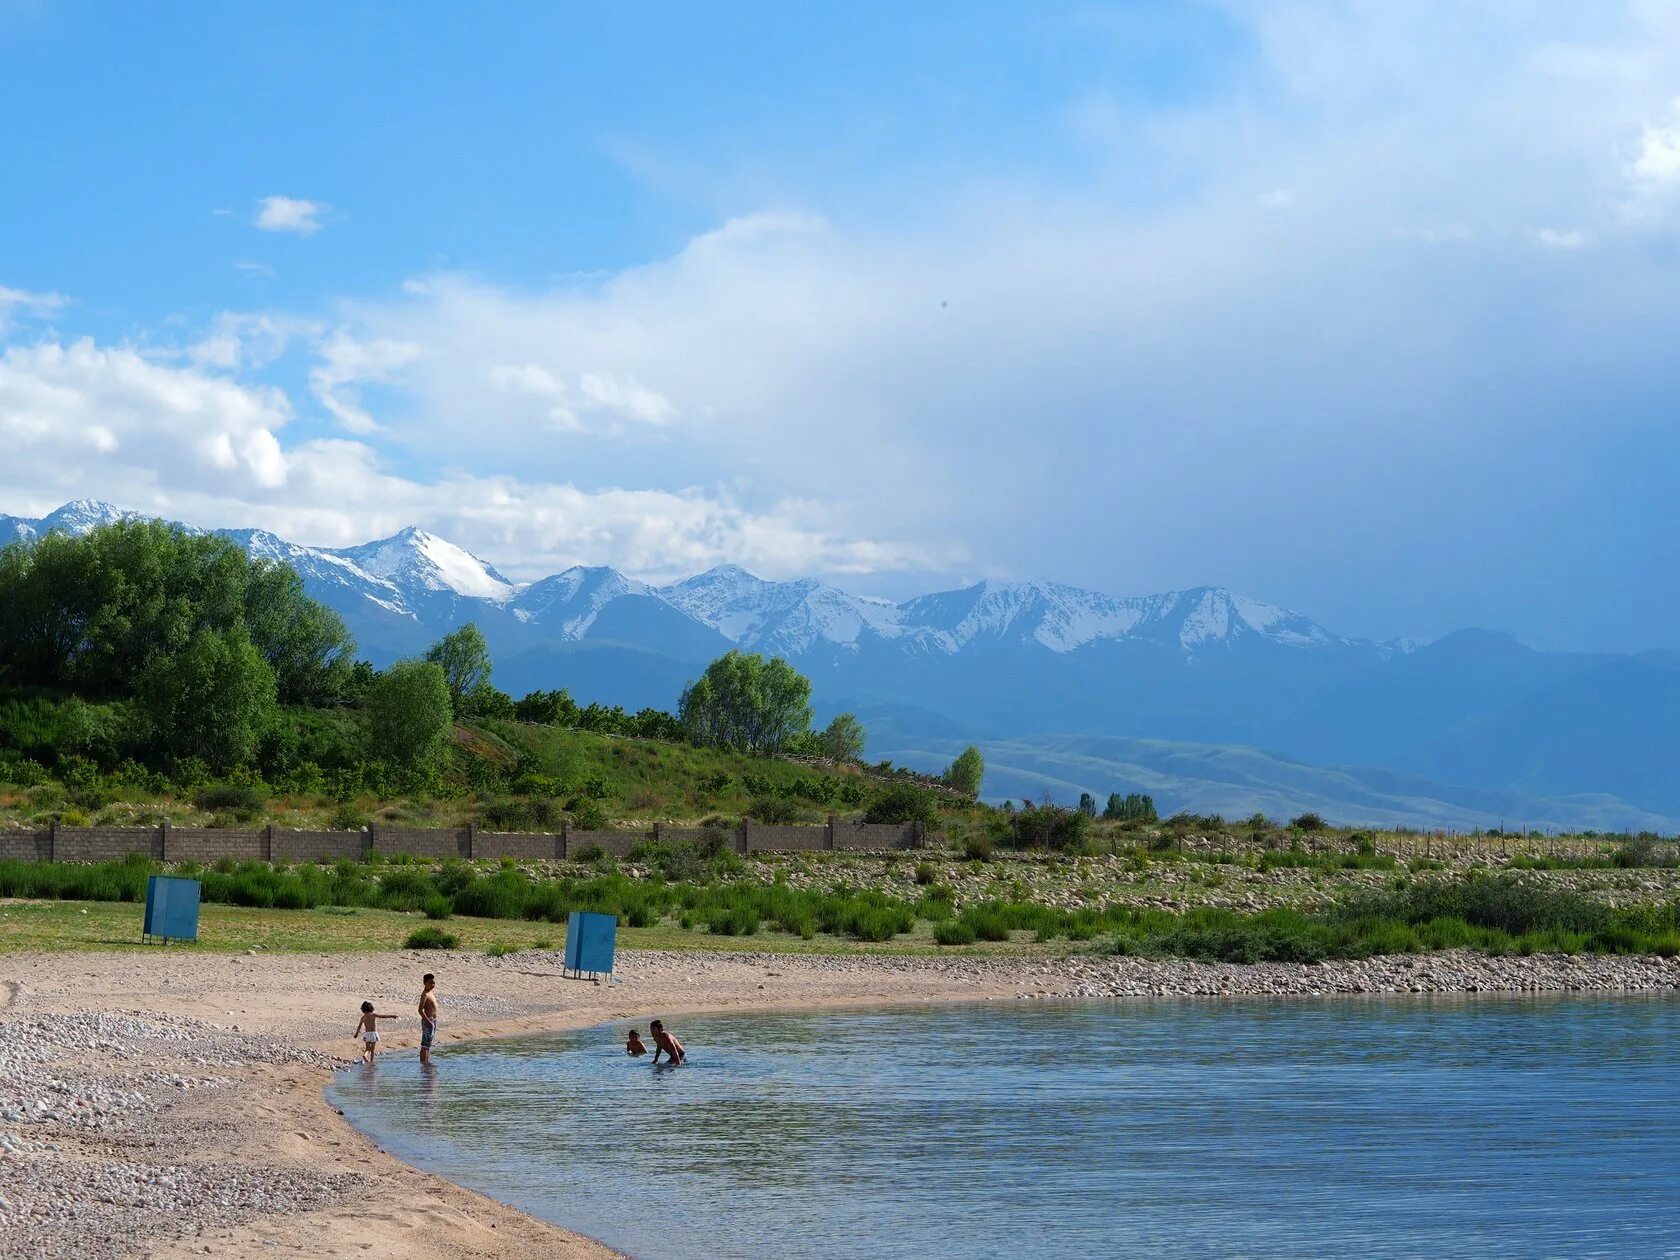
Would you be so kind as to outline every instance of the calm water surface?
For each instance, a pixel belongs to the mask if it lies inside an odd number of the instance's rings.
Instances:
[[[1680,1257],[1680,999],[1593,998],[1009,1003],[850,1013],[731,1015],[668,1021],[693,1055],[688,1067],[656,1071],[621,1054],[623,1023],[574,1035],[524,1038],[441,1052],[429,1073],[405,1056],[342,1073],[332,1093],[351,1119],[394,1153],[465,1185],[640,1257],[1121,1256]]]

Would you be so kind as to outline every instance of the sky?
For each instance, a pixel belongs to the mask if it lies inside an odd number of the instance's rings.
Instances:
[[[346,546],[419,524],[466,546],[517,579],[591,562],[662,580],[725,563],[896,598],[982,579],[1049,578],[1126,596],[1212,583],[1293,608],[1344,634],[1430,638],[1463,626],[1500,627],[1541,648],[1680,649],[1680,424],[1680,8],[1666,3],[1356,2],[846,4],[136,5],[0,0],[0,511],[32,516],[84,495],[206,526],[264,526],[298,542]]]

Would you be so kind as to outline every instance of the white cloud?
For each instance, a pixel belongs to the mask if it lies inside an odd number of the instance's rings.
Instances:
[[[127,348],[102,348],[86,340],[10,348],[0,355],[0,440],[9,456],[0,470],[0,491],[6,511],[39,511],[72,497],[95,494],[128,507],[208,525],[263,525],[301,541],[336,545],[364,541],[416,522],[436,530],[531,578],[576,563],[610,563],[651,579],[684,575],[726,560],[752,564],[769,573],[791,575],[816,569],[865,572],[914,566],[920,553],[901,545],[836,535],[813,523],[822,511],[795,499],[752,512],[721,490],[582,489],[572,484],[464,472],[421,481],[394,475],[372,446],[343,439],[307,441],[286,448],[280,437],[293,411],[283,393],[186,366],[163,365]]]
[[[265,278],[273,278],[276,274],[273,268],[267,264],[254,261],[237,261],[232,264],[233,269],[249,275]]]
[[[287,463],[276,434],[290,417],[290,406],[278,389],[248,386],[151,361],[133,350],[100,348],[86,339],[66,345],[50,341],[27,347],[10,347],[0,357],[0,430],[8,456],[6,475],[14,487],[35,480],[42,486],[60,482],[97,456],[163,480],[176,476],[224,482],[229,491],[259,492],[283,486],[287,478]]]
[[[1542,228],[1536,230],[1534,234],[1536,241],[1545,249],[1565,251],[1578,250],[1591,244],[1593,240],[1592,234],[1580,229],[1562,229]]]
[[[1643,128],[1638,155],[1629,167],[1630,174],[1637,179],[1661,186],[1669,186],[1680,182],[1680,121],[1666,125],[1647,125]],[[1676,102],[1675,112],[1680,114],[1680,102]]]
[[[285,196],[268,196],[260,202],[254,225],[263,230],[311,235],[322,227],[321,217],[328,208],[324,203]]]
[[[359,386],[365,384],[388,384],[396,380],[400,369],[420,358],[422,348],[412,343],[385,338],[359,339],[340,328],[316,346],[320,361],[310,374],[311,388],[318,400],[350,433],[371,434],[383,428],[362,406]]]
[[[0,335],[4,335],[17,317],[49,318],[59,313],[70,303],[65,295],[54,292],[32,292],[0,285]]]

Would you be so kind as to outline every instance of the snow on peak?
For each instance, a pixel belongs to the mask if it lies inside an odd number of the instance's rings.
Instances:
[[[77,534],[85,533],[99,526],[134,517],[137,513],[127,512],[103,501],[83,498],[71,501],[54,510],[38,522],[42,532],[58,529]]]
[[[560,573],[544,578],[521,589],[511,604],[514,618],[526,623],[558,616],[558,627],[566,637],[581,638],[605,606],[621,596],[648,595],[652,590],[646,583],[630,578],[607,566],[575,566]]]
[[[898,609],[888,602],[857,597],[810,579],[787,582],[766,581],[730,564],[659,589],[656,593],[679,610],[713,628],[729,640],[780,654],[801,653],[821,641],[852,647],[867,629],[888,638],[899,634]]]
[[[388,539],[337,552],[371,575],[402,585],[415,584],[427,590],[452,592],[460,596],[503,602],[521,589],[464,548],[411,525]]]

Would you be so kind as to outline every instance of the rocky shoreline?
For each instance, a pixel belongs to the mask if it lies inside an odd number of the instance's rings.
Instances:
[[[824,956],[686,952],[626,955],[622,987],[557,983],[558,957],[533,952],[501,959],[462,956],[264,957],[260,972],[238,956],[68,955],[5,959],[12,1006],[0,1012],[0,1255],[94,1259],[140,1254],[338,1254],[347,1227],[374,1202],[413,1203],[414,1233],[402,1246],[365,1245],[381,1256],[605,1255],[598,1248],[395,1164],[330,1114],[320,1088],[350,1052],[346,994],[398,994],[424,964],[444,973],[446,1026],[454,1039],[584,1025],[643,1013],[972,999],[1207,998],[1680,991],[1680,958],[1596,956],[1489,957],[1461,951],[1310,964],[1229,964],[1078,955],[1050,959],[1001,956]],[[425,1215],[439,1194],[456,1203],[447,1229]],[[285,995],[274,1003],[252,995],[258,980]]]

